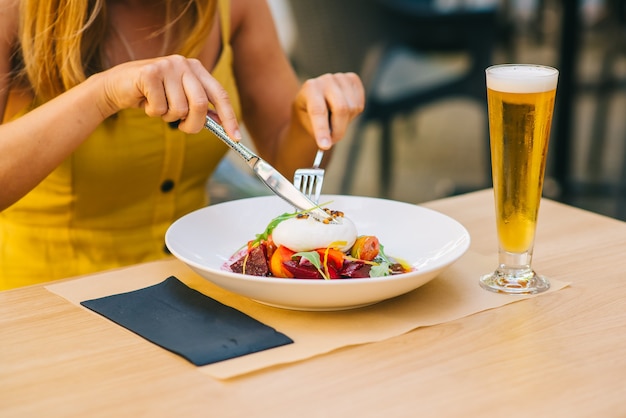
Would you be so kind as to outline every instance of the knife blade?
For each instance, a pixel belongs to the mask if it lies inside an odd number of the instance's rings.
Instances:
[[[277,170],[244,145],[239,142],[233,140],[228,136],[223,127],[207,115],[206,118],[205,127],[213,133],[240,156],[267,187],[275,194],[299,210],[305,211],[319,221],[330,223],[336,223],[335,219],[322,209],[306,196],[288,180]]]

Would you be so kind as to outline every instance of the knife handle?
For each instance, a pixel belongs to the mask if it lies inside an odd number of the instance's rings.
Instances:
[[[212,119],[207,115],[206,118],[205,127],[213,133],[227,145],[232,149],[238,153],[248,164],[252,165],[258,161],[259,157],[253,152],[245,146],[239,142],[234,141],[229,137],[225,131],[222,126]]]

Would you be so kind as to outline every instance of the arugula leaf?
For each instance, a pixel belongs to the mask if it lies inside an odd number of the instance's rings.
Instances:
[[[372,266],[370,270],[370,277],[379,277],[388,276],[391,274],[390,271],[390,265],[387,261],[383,261],[383,262],[377,265]]]
[[[256,238],[253,242],[253,244],[257,244],[263,241],[266,241],[272,233],[276,226],[283,221],[297,216],[298,212],[293,213],[284,213],[278,216],[271,221],[270,222],[265,229],[261,234],[256,234]]]
[[[319,255],[320,254],[315,251],[311,251],[307,252],[299,252],[295,253],[292,257],[299,256],[306,259],[307,260],[314,266],[319,269],[321,268],[321,260]]]
[[[392,264],[392,262],[385,253],[384,250],[384,246],[381,244],[379,244],[379,253],[378,257],[379,257],[385,262],[389,264]]]

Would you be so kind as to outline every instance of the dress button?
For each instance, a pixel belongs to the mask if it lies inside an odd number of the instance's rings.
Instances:
[[[177,129],[181,121],[179,120],[171,122],[167,122],[171,129]]]
[[[168,179],[164,181],[163,181],[160,187],[161,191],[164,193],[166,193],[172,190],[173,189],[175,184],[173,180],[169,179]]]

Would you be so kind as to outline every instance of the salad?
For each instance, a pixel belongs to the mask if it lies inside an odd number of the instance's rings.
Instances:
[[[324,208],[326,212],[332,216],[334,222],[321,222],[311,217],[306,212],[285,213],[271,220],[264,231],[251,240],[235,253],[223,267],[224,270],[250,275],[283,278],[312,279],[322,279],[326,280],[390,276],[411,271],[412,267],[402,260],[388,256],[378,238],[372,235],[358,235],[354,223],[341,212]]]

